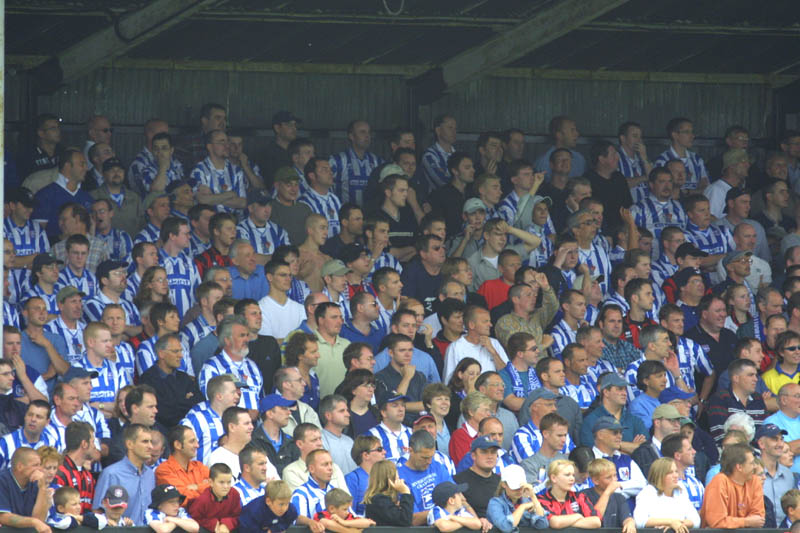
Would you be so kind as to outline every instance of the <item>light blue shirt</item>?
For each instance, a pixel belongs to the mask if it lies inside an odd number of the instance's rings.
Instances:
[[[784,437],[787,442],[800,439],[800,417],[794,419],[789,417],[781,411],[778,411],[764,420],[764,424],[774,424],[780,428],[785,430],[789,433]],[[795,457],[791,470],[796,473],[800,473],[800,455]]]
[[[101,473],[96,486],[92,508],[100,508],[108,488],[112,485],[120,485],[126,487],[129,494],[128,505],[122,516],[132,518],[135,526],[146,526],[145,519],[145,512],[151,502],[151,493],[155,486],[155,468],[144,465],[140,471],[126,457],[106,468]]]

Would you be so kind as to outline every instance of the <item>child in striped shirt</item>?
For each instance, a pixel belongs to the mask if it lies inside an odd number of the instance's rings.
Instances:
[[[434,506],[429,512],[427,521],[429,525],[435,527],[442,533],[448,533],[463,528],[482,530],[482,524],[480,520],[469,512],[466,507],[466,500],[462,492],[468,489],[468,484],[457,484],[447,481],[435,486],[432,496]]]
[[[349,493],[342,489],[335,488],[325,494],[325,500],[326,510],[318,512],[314,515],[313,519],[323,525],[326,530],[338,533],[360,533],[363,529],[377,525],[372,519],[355,517],[352,513],[351,506],[353,499]]]

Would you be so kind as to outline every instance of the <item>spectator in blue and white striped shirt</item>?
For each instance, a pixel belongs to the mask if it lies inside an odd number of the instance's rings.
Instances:
[[[223,435],[224,431],[222,424],[222,414],[227,408],[239,404],[240,394],[234,376],[230,374],[222,374],[212,378],[205,384],[206,396],[209,400],[205,409],[192,409],[181,422],[182,425],[192,428],[197,436],[199,443],[199,447],[197,451],[197,460],[203,462],[218,445],[219,438]]]
[[[180,318],[194,305],[194,288],[200,283],[200,277],[196,264],[183,252],[189,245],[189,224],[184,220],[177,217],[170,217],[164,221],[161,229],[160,238],[162,246],[159,250],[159,262],[166,270],[171,300],[176,304]]]
[[[234,166],[229,158],[228,135],[222,130],[213,130],[206,133],[205,139],[208,156],[196,164],[190,174],[189,180],[196,194],[198,202],[216,206],[218,212],[225,212],[239,215],[246,206],[246,186],[244,174],[241,168]]]
[[[457,126],[456,119],[450,115],[443,114],[436,117],[433,123],[433,130],[437,141],[422,154],[422,167],[428,186],[428,191],[430,192],[448,183],[451,177],[447,164],[448,157],[456,151],[454,146],[457,136]]]
[[[114,403],[118,392],[127,382],[117,366],[110,358],[114,353],[113,342],[110,328],[103,322],[90,322],[84,330],[83,338],[86,351],[81,359],[75,361],[74,365],[84,369],[91,374],[95,374],[91,380],[91,393],[89,403],[107,418],[113,417]]]
[[[156,243],[159,239],[162,225],[167,218],[170,217],[170,203],[168,195],[163,192],[153,192],[143,199],[143,205],[148,223],[133,239],[133,243],[147,242]]]
[[[222,287],[214,281],[209,281],[199,284],[195,292],[201,311],[199,316],[185,325],[180,333],[182,342],[190,351],[198,341],[214,331],[216,326],[216,322],[213,311],[214,306],[224,295]]]
[[[21,188],[11,191],[5,200],[9,207],[9,216],[4,220],[3,229],[4,237],[11,240],[18,258],[16,263],[17,267],[28,267],[37,253],[45,253],[49,251],[50,245],[46,234],[39,224],[29,220],[35,203],[32,194],[26,189]]]
[[[335,236],[340,231],[339,212],[343,203],[333,190],[334,184],[334,175],[330,163],[323,158],[316,157],[309,160],[304,170],[306,178],[309,182],[310,188],[308,192],[300,196],[297,201],[309,206],[313,212],[322,216],[328,221],[328,238]]]
[[[364,205],[364,196],[370,176],[373,170],[384,162],[380,157],[368,151],[372,138],[370,126],[365,120],[354,120],[347,125],[347,136],[351,146],[347,151],[331,156],[329,163],[334,178],[335,190],[339,199],[359,205]],[[308,173],[308,167],[306,164],[305,175],[312,187]]]
[[[111,304],[120,304],[126,312],[126,334],[131,337],[141,333],[141,320],[138,310],[131,301],[124,300],[123,295],[127,288],[127,263],[113,260],[106,260],[99,265],[96,271],[96,277],[99,283],[97,292],[94,297],[88,298],[84,303],[84,316],[87,321],[101,321],[104,306]]]
[[[619,146],[617,150],[619,153],[620,159],[618,167],[618,171],[626,177],[628,183],[631,188],[640,183],[646,182],[648,176],[653,167],[648,158],[646,146],[642,141],[642,130],[641,125],[636,122],[628,121],[619,126],[618,132]]]
[[[53,434],[47,430],[51,411],[51,407],[45,400],[33,400],[28,404],[25,414],[23,426],[16,430],[3,436],[0,440],[0,470],[7,468],[14,453],[19,447],[26,447],[37,449],[43,446],[54,446]]]
[[[246,409],[257,410],[264,383],[263,377],[255,362],[247,357],[249,350],[248,346],[250,331],[244,318],[239,316],[226,317],[219,325],[217,333],[221,350],[219,354],[206,361],[201,370],[198,382],[201,391],[207,391],[208,383],[213,377],[223,374],[232,374],[238,382],[246,385],[240,387],[241,395],[238,405]]]
[[[666,128],[670,141],[670,148],[658,156],[654,162],[654,166],[665,166],[671,160],[681,160],[686,168],[687,178],[681,189],[702,191],[709,184],[709,177],[703,159],[697,154],[688,149],[692,147],[695,137],[692,121],[687,118],[677,117],[669,121]]]

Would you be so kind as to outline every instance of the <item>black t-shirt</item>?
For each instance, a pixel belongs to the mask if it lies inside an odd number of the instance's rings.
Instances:
[[[415,238],[418,227],[417,222],[412,209],[407,205],[400,208],[398,212],[399,219],[395,219],[382,209],[379,211],[389,219],[389,242],[392,247],[400,247],[413,246],[415,242]]]
[[[612,493],[602,519],[602,527],[618,529],[622,527],[624,521],[631,516],[630,508],[625,497],[618,493]],[[593,505],[596,504],[600,497],[593,487],[580,491],[591,501]]]
[[[611,235],[614,229],[621,225],[622,221],[621,217],[619,213],[620,207],[630,208],[632,204],[632,199],[626,178],[619,171],[614,171],[609,179],[605,179],[593,170],[588,170],[584,176],[589,180],[592,186],[592,196],[600,200],[604,206],[604,212],[602,230],[604,234]]]
[[[469,504],[475,511],[480,518],[486,517],[486,512],[488,504],[491,498],[495,496],[500,480],[498,475],[493,473],[487,478],[481,476],[469,469],[453,476],[456,483],[467,483],[469,486],[468,490],[464,492],[464,496]]]

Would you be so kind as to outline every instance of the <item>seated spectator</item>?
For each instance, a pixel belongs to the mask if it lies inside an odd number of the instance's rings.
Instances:
[[[230,469],[234,479],[238,478],[240,473],[239,454],[244,447],[250,442],[253,428],[252,421],[247,410],[237,406],[233,406],[226,409],[223,414],[222,421],[225,432],[219,441],[219,446],[208,456],[206,463],[212,465],[221,463],[227,465]]]
[[[466,396],[460,403],[460,407],[462,415],[465,420],[463,425],[452,433],[448,449],[450,457],[454,463],[458,464],[464,456],[469,452],[472,441],[477,437],[479,424],[485,418],[491,415],[491,400],[484,394],[477,391],[473,391]]]
[[[707,486],[700,514],[702,519],[702,527],[726,529],[749,528],[759,528],[765,525],[765,512],[762,483],[760,479],[754,476],[754,455],[752,450],[747,444],[736,444],[723,449],[721,461],[722,471],[713,478]]]
[[[375,437],[368,435],[360,435],[356,437],[350,453],[353,460],[357,465],[357,468],[345,476],[345,480],[349,491],[353,496],[355,503],[353,509],[359,516],[363,516],[365,511],[364,496],[368,487],[373,466],[379,462],[383,461],[385,456],[385,451],[381,445],[380,440]]]
[[[204,408],[193,408],[181,422],[181,424],[192,428],[199,440],[199,446],[197,452],[197,460],[203,462],[218,445],[218,441],[224,430],[222,423],[222,415],[228,407],[238,404],[240,394],[232,374],[224,374],[210,379],[205,390],[208,401],[203,404]]]
[[[328,480],[334,487],[346,489],[346,484],[342,470],[337,464],[333,462],[329,452],[323,449],[320,427],[305,423],[298,425],[293,434],[293,440],[300,453],[298,459],[285,467],[281,475],[284,480],[291,486],[295,487],[295,497],[298,488],[310,481],[311,470],[309,468],[310,458],[316,450],[326,451],[327,459],[317,458],[318,468],[324,470],[322,464],[329,464],[332,473],[327,474]],[[305,511],[312,517],[316,505],[312,502],[308,508],[304,509],[298,506],[298,511],[304,516]]]
[[[620,493],[630,500],[636,497],[645,485],[646,481],[642,471],[630,455],[621,452],[622,434],[623,427],[613,417],[600,417],[593,423],[592,430],[594,437],[594,445],[593,450],[596,458],[607,458],[614,463],[617,469],[617,478],[621,485]]]
[[[523,460],[520,464],[524,470],[526,477],[537,489],[544,488],[547,480],[547,473],[549,465],[554,461],[560,459],[567,459],[567,455],[561,452],[566,448],[566,443],[568,436],[568,422],[556,412],[545,414],[540,423],[541,439],[541,446],[535,454]]]
[[[512,306],[511,312],[500,317],[495,326],[495,330],[498,340],[506,344],[512,335],[519,332],[525,332],[531,334],[540,345],[544,340],[543,331],[554,318],[558,309],[556,296],[545,275],[537,272],[534,276],[534,282],[530,284],[524,283],[516,284],[509,289],[508,296]],[[538,294],[541,294],[542,303],[540,307],[536,306]]]
[[[292,277],[289,264],[282,262],[278,262],[273,259],[265,267],[266,275],[270,285],[269,293],[258,301],[264,318],[269,316],[270,320],[263,320],[260,334],[275,337],[280,345],[290,332],[298,327],[305,318],[305,311],[302,305],[289,298],[287,294],[291,287]]]
[[[784,441],[784,436],[788,433],[775,425],[765,423],[758,427],[755,436],[755,442],[761,453],[761,460],[763,464],[764,478],[762,478],[764,495],[773,509],[766,509],[766,516],[774,516],[775,524],[782,524],[786,516],[780,504],[781,496],[796,486],[795,476],[788,467],[779,462],[787,445]]]
[[[600,458],[591,460],[588,466],[588,472],[593,486],[582,491],[593,504],[598,514],[602,516],[602,527],[607,528],[621,529],[623,533],[635,533],[636,527],[627,499],[619,491],[621,485],[617,478],[616,465],[607,459]]]
[[[486,309],[476,306],[469,306],[464,315],[464,321],[466,332],[460,339],[450,344],[445,355],[443,382],[449,382],[457,366],[461,360],[467,357],[475,359],[480,365],[483,371],[503,369],[508,362],[504,348],[496,339],[489,337],[491,326],[490,314]],[[488,341],[481,341],[481,339],[488,337]]]
[[[50,530],[45,523],[51,503],[44,472],[41,468],[41,460],[36,451],[31,448],[22,447],[17,449],[11,457],[10,468],[3,470],[0,474],[0,507],[3,511],[0,515],[0,524],[7,527],[34,528],[38,531],[45,532]]]
[[[500,484],[497,495],[490,500],[487,509],[487,519],[502,533],[513,533],[521,527],[532,527],[538,529],[544,529],[548,528],[547,514],[535,494],[532,486],[526,482],[524,471],[518,465],[512,465],[505,469],[500,478]]]
[[[342,396],[334,394],[324,397],[320,404],[319,411],[323,421],[321,435],[324,448],[330,452],[335,462],[342,469],[343,473],[348,474],[357,468],[351,456],[354,440],[343,432],[350,425],[350,417],[346,399]]]
[[[789,330],[779,334],[776,341],[775,350],[778,359],[773,367],[765,371],[762,376],[764,382],[769,389],[773,394],[777,394],[783,385],[790,383],[796,384],[800,382],[800,349],[800,334],[794,331]]]
[[[213,464],[209,472],[210,486],[196,499],[189,505],[188,510],[200,526],[210,531],[225,532],[237,529],[239,517],[241,513],[241,504],[238,491],[232,490],[232,481],[233,477],[230,468],[223,463]]]
[[[664,439],[669,436],[680,433],[682,416],[674,405],[662,404],[655,408],[651,416],[651,431],[652,435],[650,439],[642,444],[631,454],[634,460],[639,466],[644,476],[648,476],[649,469],[652,463],[658,458],[662,456],[661,449]]]
[[[601,527],[601,520],[591,501],[582,493],[574,493],[575,464],[565,459],[552,462],[548,470],[548,488],[537,497],[544,510],[548,512],[548,520],[550,528],[557,529],[572,527],[583,529],[595,529]]]
[[[297,367],[281,367],[275,374],[274,380],[275,388],[282,399],[295,403],[290,407],[291,415],[284,431],[290,434],[299,423],[310,423],[315,425],[321,427],[320,419],[317,414],[311,406],[301,400],[305,394],[305,390],[304,381]]]
[[[719,442],[723,435],[723,425],[732,414],[739,412],[747,414],[760,425],[767,417],[767,413],[763,398],[754,394],[757,381],[757,365],[748,359],[738,359],[729,364],[728,369],[731,381],[730,389],[724,390],[718,390],[708,401],[708,422],[712,436]],[[741,399],[745,399],[747,403],[742,403]]]
[[[336,390],[348,400],[348,407],[350,415],[350,424],[349,431],[356,435],[364,435],[372,428],[378,425],[380,421],[380,414],[377,407],[372,404],[375,394],[375,377],[370,370],[358,368],[348,371],[341,386]]]
[[[394,462],[387,460],[383,460],[376,463],[370,471],[369,484],[364,494],[365,516],[375,521],[377,526],[411,527],[415,501],[410,489],[406,483],[398,474],[397,468]]]
[[[691,528],[698,528],[700,524],[700,517],[697,511],[690,501],[686,492],[679,482],[677,467],[673,459],[665,457],[656,460],[651,467],[648,479],[648,485],[637,495],[634,516],[637,527],[667,527],[676,532],[684,533]]]
[[[151,497],[152,504],[145,514],[145,524],[158,533],[169,533],[177,529],[190,533],[197,533],[200,528],[198,522],[191,518],[182,505],[185,499],[176,488],[170,485],[159,485],[152,490]]]
[[[360,532],[369,527],[377,525],[373,520],[365,518],[359,518],[354,516],[351,511],[351,505],[353,501],[353,497],[346,491],[338,488],[334,488],[325,494],[325,511],[319,511],[314,515],[313,520],[322,525],[327,530],[335,532],[339,531],[356,532]]]
[[[528,397],[529,404],[528,409],[530,420],[515,433],[511,450],[516,460],[521,462],[537,453],[542,446],[542,434],[539,426],[546,415],[556,412],[556,401],[558,396],[549,389],[542,387],[533,391]],[[575,445],[567,435],[561,453],[568,453]]]
[[[259,444],[251,441],[239,453],[240,476],[233,486],[239,493],[241,502],[244,506],[251,501],[264,495],[264,488],[266,483],[280,478],[274,465],[270,463],[265,451],[261,448]]]
[[[292,504],[298,511],[299,515],[297,519],[298,524],[309,526],[315,522],[314,517],[317,513],[324,510],[324,495],[334,488],[347,488],[342,479],[341,484],[333,480],[335,465],[328,451],[319,448],[310,452],[304,460],[308,470],[308,480],[297,487],[292,493]]]
[[[174,486],[185,499],[187,505],[201,494],[209,485],[208,479],[209,469],[201,462],[195,459],[199,443],[192,428],[177,424],[169,433],[167,440],[172,451],[168,459],[159,465],[155,471],[157,485],[167,484]]]
[[[408,446],[410,449],[408,457],[398,469],[398,476],[406,481],[414,497],[414,512],[412,525],[421,525],[427,522],[428,513],[433,506],[432,493],[435,486],[444,481],[452,481],[452,477],[446,466],[433,460],[435,453],[435,440],[427,430],[419,430],[410,437]]]
[[[416,368],[412,363],[413,347],[413,341],[405,335],[393,333],[387,336],[385,340],[390,358],[390,364],[376,374],[376,380],[380,388],[391,393],[406,396],[406,402],[405,407],[406,411],[404,424],[408,425],[422,409],[422,392],[427,380],[420,371],[413,370],[411,374],[405,367]]]
[[[800,395],[800,385],[790,383],[781,387],[777,397],[779,409],[776,413],[765,419],[764,424],[773,424],[787,432],[786,438],[789,442],[797,440],[800,436],[800,407],[796,400]],[[792,471],[800,473],[800,453],[795,456],[793,467],[791,467]]]
[[[280,475],[286,466],[296,460],[299,456],[299,451],[295,445],[291,436],[285,430],[291,416],[291,408],[293,403],[277,394],[265,395],[260,401],[259,408],[261,416],[261,423],[254,430],[252,435],[253,443],[258,446],[266,453],[269,464],[273,464]]]
[[[239,526],[242,531],[263,531],[267,529],[273,533],[282,533],[294,524],[298,514],[296,508],[290,503],[292,492],[289,485],[279,479],[268,483],[265,489],[264,499],[256,498],[244,507],[239,518]],[[321,530],[318,525],[312,528],[313,533],[319,533]]]
[[[377,401],[381,419],[380,424],[370,429],[369,434],[379,438],[386,453],[386,458],[398,462],[408,445],[412,430],[403,424],[405,416],[405,405],[407,398],[401,395],[386,394]]]
[[[481,520],[474,516],[466,507],[466,503],[463,492],[468,488],[466,484],[455,485],[455,483],[446,481],[437,485],[433,491],[432,498],[434,506],[428,514],[427,523],[443,533],[453,531],[457,528],[465,528],[479,531],[483,526]]]

